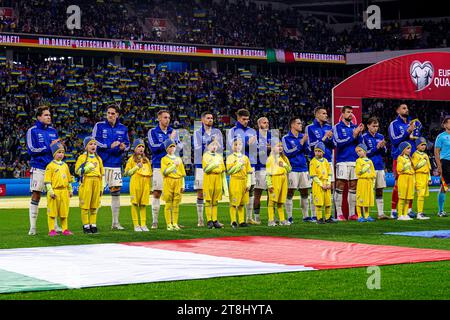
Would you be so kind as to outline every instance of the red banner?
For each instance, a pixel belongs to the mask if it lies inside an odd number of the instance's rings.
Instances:
[[[364,98],[398,99],[413,100],[423,100],[450,101],[450,52],[426,52],[422,53],[416,53],[385,60],[364,69],[348,78],[333,88],[333,103],[334,121],[336,122],[339,116],[338,105],[342,105],[341,99],[351,99],[351,102],[360,100]],[[359,123],[361,120],[361,112],[357,118]]]
[[[0,184],[0,196],[6,196],[6,185],[4,184]]]

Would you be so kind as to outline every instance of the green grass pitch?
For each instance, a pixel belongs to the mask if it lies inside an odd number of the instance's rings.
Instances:
[[[450,261],[381,266],[381,289],[368,289],[367,282],[370,275],[365,268],[358,268],[248,276],[226,277],[200,280],[178,281],[67,290],[0,294],[0,299],[80,299],[84,300],[101,299],[152,299],[167,300],[171,299],[188,300],[242,299],[269,300],[302,299],[389,299],[450,299]],[[437,207],[437,193],[432,191],[426,202],[425,212],[432,218],[427,221],[378,221],[374,223],[341,222],[333,225],[320,225],[300,222],[299,201],[295,200],[294,224],[288,227],[267,227],[267,210],[263,208],[261,214],[264,225],[232,230],[229,225],[228,205],[221,204],[219,210],[219,220],[225,223],[225,228],[220,230],[197,228],[195,204],[182,205],[180,212],[180,223],[186,227],[179,232],[167,231],[163,228],[164,217],[161,206],[160,221],[160,228],[146,233],[136,233],[132,231],[130,208],[122,202],[121,223],[126,227],[125,231],[110,231],[111,215],[109,207],[100,208],[98,225],[101,233],[97,235],[84,235],[81,230],[80,212],[78,208],[71,209],[69,227],[76,234],[71,237],[51,238],[47,236],[47,222],[44,208],[40,208],[40,215],[38,219],[38,235],[33,237],[27,235],[28,227],[28,209],[0,209],[0,249],[26,247],[142,241],[254,235],[280,236],[412,247],[450,250],[450,239],[441,239],[383,235],[383,232],[433,230],[450,229],[450,218],[440,218],[436,217]],[[385,193],[385,211],[390,209],[391,193]],[[148,217],[151,223],[151,211],[148,207]],[[375,207],[371,214],[375,217]]]

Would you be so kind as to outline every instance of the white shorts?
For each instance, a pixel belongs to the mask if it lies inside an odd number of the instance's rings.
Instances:
[[[350,180],[357,180],[355,169],[356,162],[341,162],[336,164],[336,179],[349,181]]]
[[[163,187],[163,177],[160,168],[155,168],[153,169],[152,184],[152,192],[155,191],[162,191]]]
[[[260,170],[255,172],[255,189],[267,190],[266,174],[266,170]]]
[[[110,190],[111,188],[112,187],[120,187],[123,185],[121,168],[112,168],[106,167],[104,168],[105,172],[105,179],[106,183],[109,187]]]
[[[202,168],[196,168],[195,171],[195,175],[194,190],[202,190],[203,188],[203,184],[204,172]]]
[[[45,190],[44,177],[45,179],[45,170],[35,168],[31,168],[30,171],[30,192],[36,191],[40,192],[44,192]]]
[[[376,170],[376,176],[375,189],[386,188],[387,184],[386,186],[385,171],[383,170]]]
[[[311,180],[309,174],[309,172],[290,172],[289,175],[288,189],[304,189],[311,188]]]

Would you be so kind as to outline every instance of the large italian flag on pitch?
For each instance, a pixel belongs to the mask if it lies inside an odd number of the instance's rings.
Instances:
[[[283,63],[291,63],[295,62],[294,54],[290,51],[286,51],[282,49],[267,49],[266,52],[267,57],[267,61],[270,63],[276,62]]]
[[[214,238],[142,242],[60,246],[10,249],[0,250],[0,293],[27,291],[66,289],[193,279],[304,271],[371,266],[428,261],[450,260],[450,251],[444,250],[422,249],[305,239],[259,236]]]

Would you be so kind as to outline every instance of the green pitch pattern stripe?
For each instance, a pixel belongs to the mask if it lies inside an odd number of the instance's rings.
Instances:
[[[21,274],[0,269],[0,293],[11,293],[15,292],[36,291],[50,290],[65,289],[69,289],[68,287],[60,284],[54,283],[49,282],[35,278],[26,276]]]

